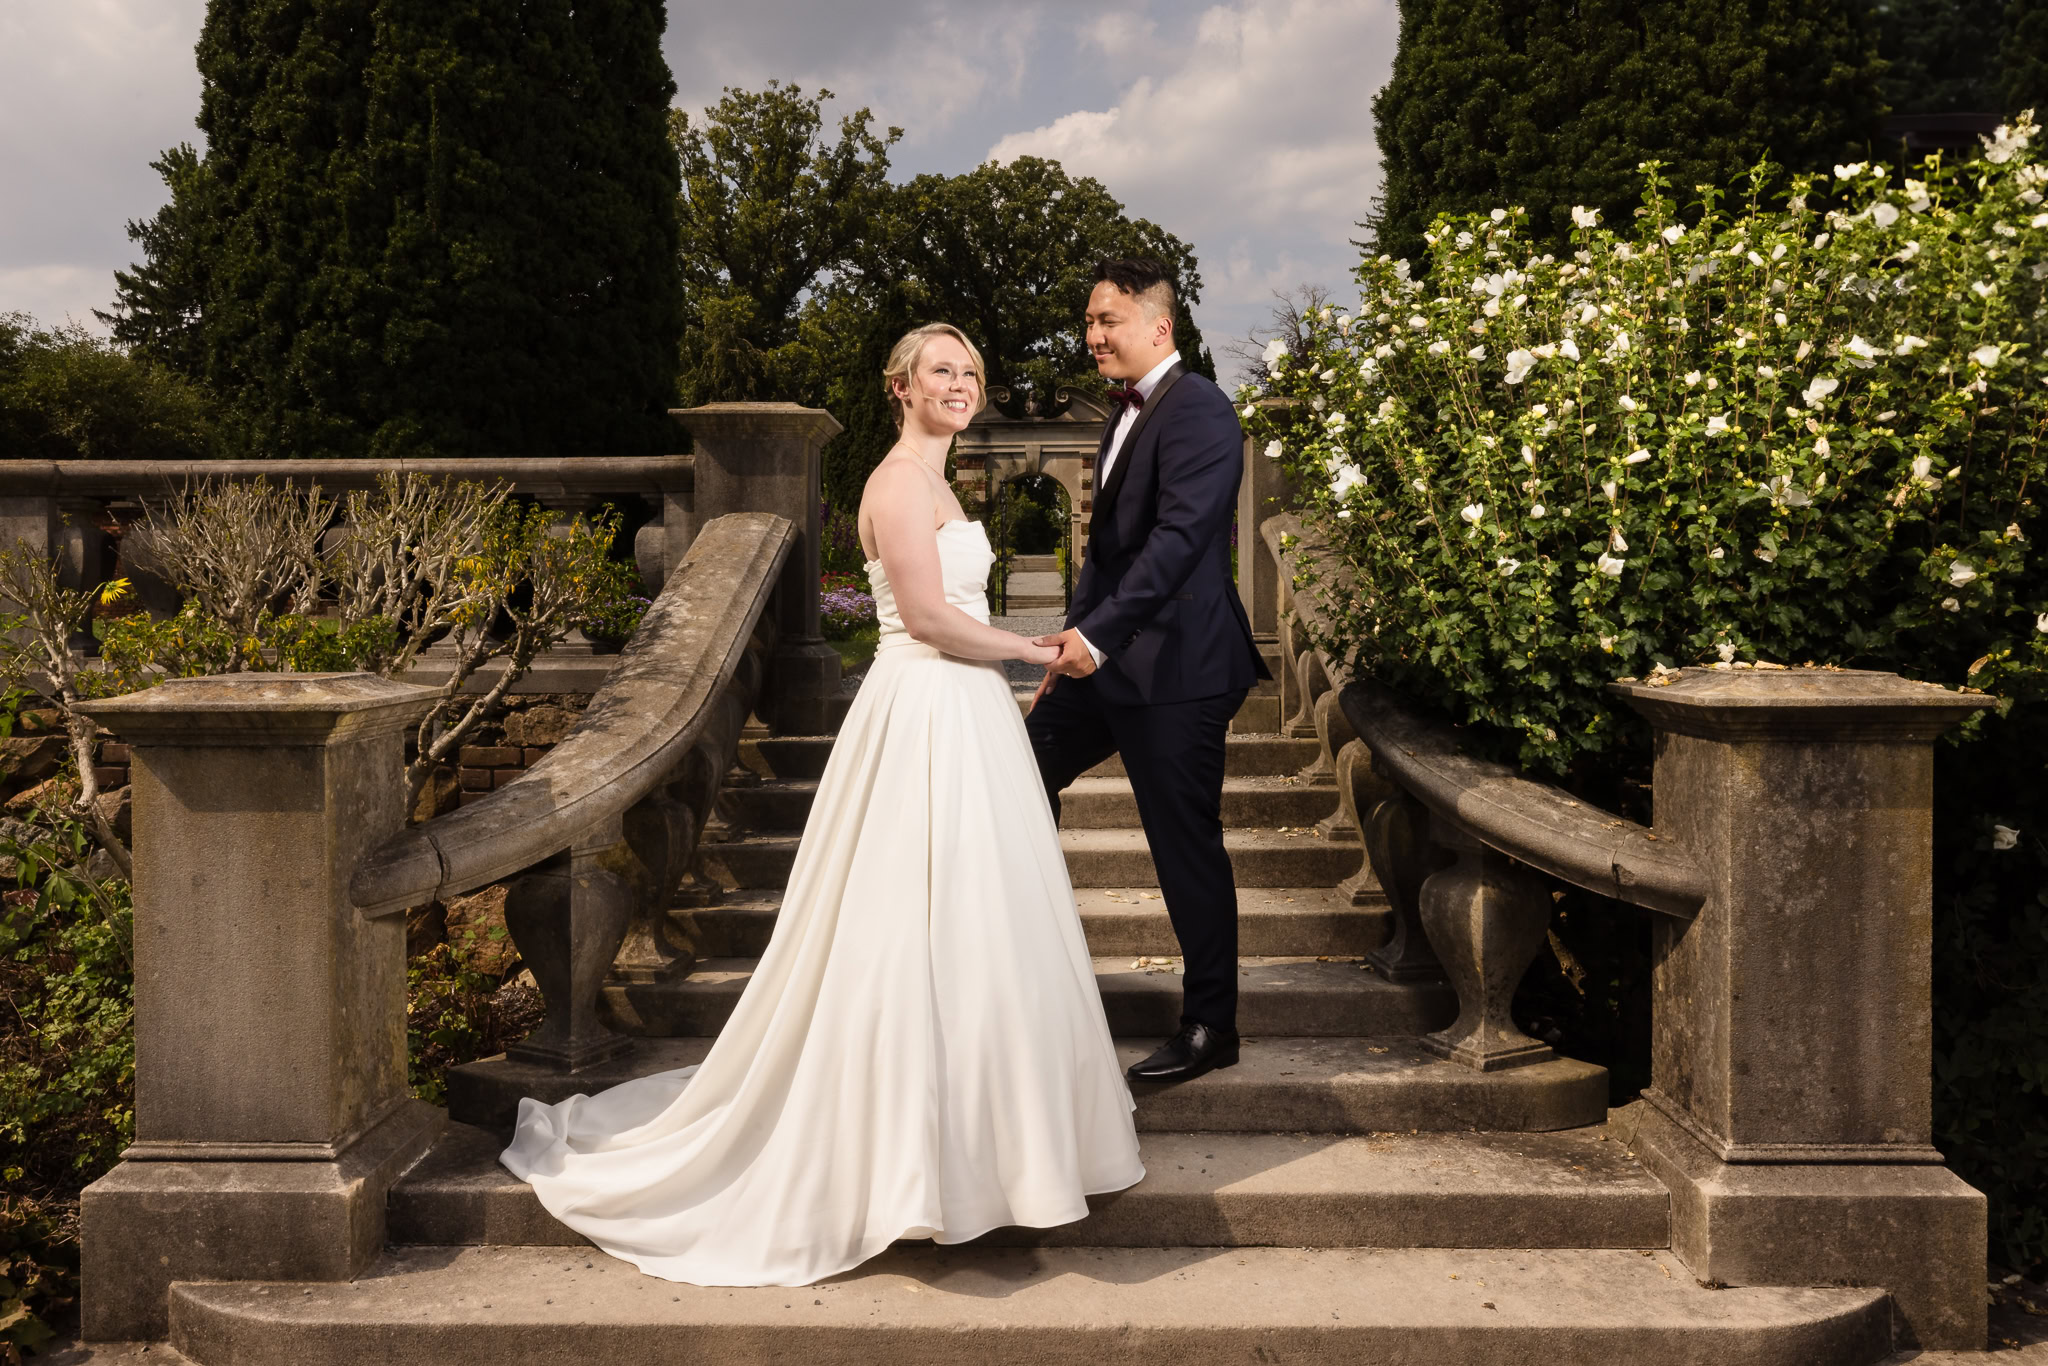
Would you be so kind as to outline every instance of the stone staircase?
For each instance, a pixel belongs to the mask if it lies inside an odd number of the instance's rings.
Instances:
[[[1388,935],[1389,911],[1336,888],[1360,868],[1361,848],[1314,835],[1337,801],[1330,783],[1300,776],[1318,757],[1317,742],[1276,736],[1278,701],[1268,693],[1248,699],[1245,721],[1265,728],[1230,736],[1223,810],[1242,903],[1241,1064],[1182,1086],[1143,1090],[1136,1111],[1148,1176],[1137,1188],[1095,1200],[1088,1219],[1054,1230],[1003,1229],[965,1246],[904,1245],[825,1285],[711,1290],[652,1279],[594,1251],[552,1219],[494,1159],[522,1094],[552,1099],[700,1059],[741,993],[768,934],[831,739],[755,738],[741,747],[752,781],[730,786],[701,865],[722,890],[672,913],[700,954],[693,972],[665,983],[608,986],[605,1004],[616,1025],[647,1038],[633,1056],[567,1078],[500,1059],[464,1070],[452,1083],[450,1132],[390,1195],[390,1250],[369,1275],[349,1284],[194,1283],[173,1287],[173,1346],[198,1363],[519,1365],[601,1355],[609,1362],[987,1363],[1508,1363],[1874,1363],[1891,1351],[1892,1306],[1878,1289],[1702,1288],[1670,1253],[1671,1197],[1606,1127],[1606,1072],[1566,1059],[1485,1074],[1430,1057],[1419,1039],[1452,1019],[1456,1000],[1442,983],[1391,983],[1363,961]],[[1068,797],[1062,838],[1112,1032],[1133,1061],[1178,1025],[1175,948],[1126,781],[1114,760],[1084,778]]]
[[[1012,557],[1005,586],[1004,604],[1006,612],[1015,615],[1058,614],[1066,610],[1067,598],[1056,555],[1031,555],[1019,554]]]

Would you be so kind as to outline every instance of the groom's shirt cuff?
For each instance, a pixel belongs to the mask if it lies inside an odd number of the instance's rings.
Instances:
[[[1098,649],[1089,641],[1085,635],[1076,630],[1076,635],[1089,652],[1096,667],[1100,669],[1106,658],[1104,652]]]

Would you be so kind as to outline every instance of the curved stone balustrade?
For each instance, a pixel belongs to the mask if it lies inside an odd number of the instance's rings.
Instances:
[[[1512,766],[1471,757],[1462,751],[1455,728],[1431,716],[1376,680],[1353,681],[1340,696],[1345,711],[1386,774],[1443,821],[1464,830],[1485,845],[1551,876],[1627,904],[1690,919],[1705,901],[1707,878],[1687,852],[1648,828],[1583,803],[1554,787],[1523,776]]]
[[[770,603],[798,532],[786,518],[759,512],[729,514],[706,523],[572,732],[521,777],[474,803],[399,834],[366,855],[350,880],[350,898],[367,917],[383,915],[520,874],[507,897],[507,924],[548,1005],[547,1020],[510,1054],[572,1070],[625,1050],[630,1044],[597,1020],[598,991],[611,971],[634,981],[656,980],[691,966],[688,947],[670,937],[665,911],[736,751],[742,726],[756,699],[775,629]]]
[[[1339,776],[1340,809],[1324,822],[1324,835],[1363,839],[1375,881],[1395,912],[1394,936],[1370,961],[1393,981],[1448,977],[1460,1000],[1460,1019],[1424,1042],[1432,1052],[1483,1071],[1547,1060],[1553,1051],[1514,1026],[1509,1011],[1514,990],[1546,939],[1551,903],[1543,873],[1628,903],[1680,917],[1694,915],[1706,896],[1707,879],[1685,851],[1654,832],[1590,806],[1512,769],[1463,754],[1455,730],[1313,646],[1329,636],[1324,594],[1344,592],[1340,568],[1320,556],[1321,542],[1290,513],[1268,519],[1261,534],[1279,563],[1303,714],[1313,717],[1323,752],[1310,772]]]

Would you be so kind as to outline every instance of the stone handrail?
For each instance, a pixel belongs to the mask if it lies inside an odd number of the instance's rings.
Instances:
[[[215,481],[268,481],[280,485],[350,491],[371,488],[383,474],[410,474],[507,486],[515,494],[531,497],[564,518],[595,511],[603,502],[623,496],[644,501],[653,514],[634,537],[633,558],[647,588],[657,590],[689,545],[699,511],[695,497],[697,457],[687,454],[644,457],[452,457],[403,460],[282,458],[191,461],[81,460],[0,460],[0,541],[38,545],[60,559],[66,586],[90,589],[118,574],[133,578],[144,605],[163,613],[176,610],[176,597],[153,577],[146,549],[136,561],[124,544],[119,568],[110,567],[110,542],[122,541],[117,529],[152,504]],[[711,506],[705,516],[733,509]]]
[[[763,513],[736,513],[704,525],[683,563],[644,614],[640,627],[570,733],[519,778],[471,803],[399,834],[366,857],[349,884],[351,898],[364,915],[382,915],[434,899],[447,899],[503,878],[571,846],[587,830],[617,820],[669,776],[711,723],[714,701],[735,681],[796,532],[787,519]]]
[[[218,479],[269,479],[280,483],[313,484],[332,489],[371,488],[382,475],[394,473],[506,482],[519,492],[537,495],[631,491],[657,494],[691,485],[694,458],[688,454],[649,457],[507,458],[341,459],[260,459],[195,461],[91,460],[0,460],[0,497],[111,497],[173,494],[188,486]]]
[[[1477,759],[1463,752],[1456,731],[1376,680],[1359,680],[1342,689],[1341,705],[1386,775],[1439,817],[1456,822],[1489,847],[1552,876],[1621,902],[1685,918],[1694,916],[1708,893],[1705,876],[1690,857],[1648,828],[1578,801],[1558,788],[1524,777],[1509,765]]]
[[[506,892],[506,925],[548,1006],[547,1018],[531,1036],[507,1048],[508,1056],[571,1071],[631,1048],[598,1019],[598,995],[607,975],[637,982],[662,980],[691,967],[692,950],[671,927],[666,913],[737,749],[777,639],[772,602],[798,533],[789,520],[766,512],[730,513],[707,523],[572,731],[524,775],[477,801],[391,838],[364,857],[350,880],[350,898],[371,918],[520,874]]]

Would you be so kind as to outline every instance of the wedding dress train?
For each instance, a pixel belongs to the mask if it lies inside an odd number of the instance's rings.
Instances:
[[[832,750],[787,885],[772,938],[730,1020],[700,1065],[645,1077],[554,1105],[522,1100],[514,1138],[501,1159],[561,1222],[650,1275],[705,1285],[800,1285],[850,1269],[901,1237],[959,1243],[1000,1225],[1052,1226],[1084,1217],[1087,1195],[1122,1189],[1142,1178],[1130,1098],[1107,1027],[1058,838],[1015,699],[1000,665],[948,657],[905,633],[879,561],[868,564],[881,630],[879,650]],[[950,520],[937,533],[947,600],[986,621],[985,581],[994,557],[979,523]]]

